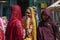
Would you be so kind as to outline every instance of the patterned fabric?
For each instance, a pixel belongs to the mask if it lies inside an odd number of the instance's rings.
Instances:
[[[6,40],[25,40],[23,39],[24,35],[24,27],[22,21],[21,8],[17,5],[13,5],[11,9],[10,20],[7,26],[6,33]]]
[[[52,19],[51,15],[50,10],[46,9],[44,9],[41,15],[41,19],[42,19],[42,15],[44,15],[45,14],[49,16],[49,17],[44,23],[43,19],[39,24],[38,28],[37,29],[37,40],[56,40],[55,36],[56,38],[56,31],[58,34],[58,28],[55,21]],[[52,26],[52,27],[51,28],[51,26]]]
[[[34,10],[32,7],[27,8],[29,9],[31,14],[30,17],[27,18],[27,28],[26,31],[27,29],[26,33],[28,30],[30,37],[33,39],[31,40],[36,40],[36,22]]]

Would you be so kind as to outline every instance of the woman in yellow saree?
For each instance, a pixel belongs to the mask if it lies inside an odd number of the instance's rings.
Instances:
[[[36,24],[35,13],[34,9],[31,7],[29,7],[26,11],[26,36],[25,40],[36,40],[37,36],[36,38]]]

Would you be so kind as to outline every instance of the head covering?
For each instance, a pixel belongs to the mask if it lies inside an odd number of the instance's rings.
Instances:
[[[36,12],[36,19],[37,25],[38,27],[39,19],[37,9],[35,6],[32,6],[33,8]]]
[[[34,29],[32,33],[32,36],[34,40],[36,40],[37,36],[36,38],[36,21],[34,11],[35,10],[31,7],[27,8],[30,9],[32,16],[33,28]]]
[[[51,16],[51,11],[49,9],[45,9],[43,10],[41,15],[45,14],[49,16],[50,18]]]
[[[55,30],[58,31],[58,29],[57,25],[55,21],[52,17],[51,15],[51,11],[48,9],[44,9],[41,15],[45,14],[49,16],[49,20],[47,20],[49,23],[53,25]]]
[[[20,20],[22,20],[22,15],[20,6],[17,5],[13,5],[11,8],[10,20],[14,20],[12,19],[16,18]]]
[[[51,15],[51,11],[48,9],[44,9],[41,15],[45,14],[48,15],[50,20],[49,21],[50,23],[56,25],[56,23],[54,19],[53,19]],[[52,21],[52,22],[51,23],[51,21]]]

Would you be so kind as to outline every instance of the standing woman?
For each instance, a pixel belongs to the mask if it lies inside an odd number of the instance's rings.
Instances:
[[[32,7],[29,7],[26,11],[26,39],[24,40],[36,40],[36,24],[35,15],[34,11]]]
[[[59,31],[57,26],[55,20],[53,20],[53,18],[51,16],[50,10],[46,9],[44,9],[41,15],[41,19],[42,19],[40,23],[39,24],[38,28],[37,29],[37,40],[56,40],[56,35],[58,32]]]
[[[20,6],[17,5],[13,5],[11,8],[10,20],[7,26],[6,33],[6,40],[23,40],[24,32],[24,28],[22,24],[22,15]]]
[[[0,16],[0,40],[4,40],[4,26],[2,18]]]

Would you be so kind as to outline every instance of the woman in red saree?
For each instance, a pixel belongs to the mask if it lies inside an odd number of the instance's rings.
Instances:
[[[11,8],[10,20],[7,26],[6,33],[6,40],[23,40],[24,32],[24,28],[22,24],[22,17],[21,8],[17,5],[13,5]]]

